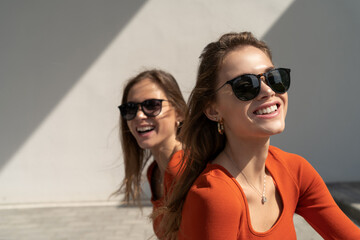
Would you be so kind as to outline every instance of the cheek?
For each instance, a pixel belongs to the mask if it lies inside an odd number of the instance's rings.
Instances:
[[[159,132],[167,134],[172,134],[176,132],[176,120],[175,116],[169,116],[163,119],[158,121],[158,124]]]
[[[284,116],[285,118],[287,114],[288,104],[288,94],[286,94],[288,93],[284,94],[283,100],[284,106]]]
[[[226,93],[223,94],[217,98],[215,108],[219,115],[225,118],[227,116],[231,116],[232,113],[237,112],[242,108],[241,106],[241,102],[233,96],[230,94],[225,94]]]
[[[133,133],[134,131],[132,121],[127,121],[127,125],[129,129],[132,134],[133,136],[134,134]]]
[[[287,114],[287,104],[284,110],[284,118],[286,118]]]
[[[223,110],[229,118],[238,119],[244,119],[249,117],[251,112],[250,109],[250,102],[247,102],[241,101],[237,99],[233,99],[232,101],[227,103],[223,105]]]
[[[225,126],[226,124],[230,131],[237,131],[241,129],[248,128],[252,121],[251,115],[251,111],[249,110],[249,106],[245,105],[241,102],[240,103],[228,104],[225,108],[225,105],[222,117],[223,115]]]

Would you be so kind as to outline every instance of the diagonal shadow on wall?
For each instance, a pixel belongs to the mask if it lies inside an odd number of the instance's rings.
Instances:
[[[358,74],[359,64],[360,46],[359,42],[360,32],[360,19],[358,13],[360,9],[360,2],[355,0],[345,1],[328,0],[324,1],[303,0],[294,2],[289,8],[266,34],[263,39],[270,45],[274,54],[274,61],[276,66],[292,67],[292,84],[289,94],[289,108],[285,133],[275,136],[272,144],[278,145],[292,152],[299,153],[309,159],[325,179],[357,180],[355,179],[346,179],[350,176],[359,176],[356,172],[360,167],[359,161],[354,160],[358,158],[358,145],[360,141],[360,129],[358,125],[360,121],[360,113],[358,109],[358,91],[360,84]]]
[[[93,62],[119,33],[147,0],[115,1],[80,0],[76,1],[15,1],[7,0],[0,3],[0,117],[0,170],[11,157],[37,127],[53,108],[72,87]]]

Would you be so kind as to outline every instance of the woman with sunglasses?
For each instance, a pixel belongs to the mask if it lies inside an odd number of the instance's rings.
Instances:
[[[124,192],[124,199],[126,203],[137,202],[140,206],[141,180],[142,172],[147,162],[152,156],[154,160],[147,169],[147,176],[150,186],[152,196],[151,201],[155,210],[163,204],[164,196],[168,194],[173,181],[176,177],[180,161],[183,155],[181,143],[177,139],[177,135],[180,125],[183,120],[186,109],[186,105],[178,85],[174,77],[171,74],[157,69],[142,72],[128,81],[124,89],[121,105],[119,107],[121,115],[120,122],[120,134],[122,146],[125,169],[125,176],[120,188],[116,193],[118,194]],[[159,238],[161,235],[159,228],[159,223],[162,217],[156,217],[153,223],[154,231]]]
[[[165,233],[165,239],[217,239],[233,240],[238,239],[297,239],[293,221],[294,212],[300,214],[326,239],[360,239],[360,231],[337,206],[320,176],[305,159],[297,155],[285,152],[270,145],[270,136],[281,133],[284,129],[288,103],[287,91],[290,86],[290,69],[274,67],[269,49],[264,42],[258,40],[249,32],[224,34],[218,41],[208,44],[201,55],[196,85],[189,98],[187,114],[182,129],[181,138],[183,142],[186,161],[180,178],[176,183],[173,191],[165,205],[162,226]]]

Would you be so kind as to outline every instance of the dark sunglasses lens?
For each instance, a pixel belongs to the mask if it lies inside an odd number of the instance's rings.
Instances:
[[[127,103],[122,105],[121,104],[120,109],[121,115],[124,119],[129,120],[133,119],[136,115],[138,109],[138,105],[134,103],[130,102]]]
[[[146,115],[150,117],[154,117],[160,114],[162,106],[162,101],[157,99],[148,99],[150,100],[145,100],[142,104],[142,109]]]
[[[253,99],[259,94],[260,88],[260,83],[257,77],[253,75],[243,75],[234,80],[232,84],[232,88],[237,98],[243,101],[247,101]]]
[[[267,80],[271,88],[277,93],[284,93],[289,89],[290,83],[290,71],[286,69],[276,69],[271,71],[270,71],[267,76]]]

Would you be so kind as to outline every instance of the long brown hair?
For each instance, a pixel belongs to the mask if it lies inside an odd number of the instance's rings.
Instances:
[[[215,100],[215,91],[217,83],[218,72],[222,65],[223,60],[228,53],[236,49],[246,46],[253,46],[263,51],[271,60],[271,52],[265,43],[257,39],[249,32],[243,32],[239,33],[229,33],[221,36],[219,40],[211,43],[206,46],[201,55],[196,84],[189,98],[188,105],[188,109],[180,136],[184,146],[184,150],[185,154],[181,169],[182,173],[178,181],[175,185],[172,194],[167,198],[164,208],[160,210],[163,215],[162,228],[165,234],[165,239],[177,239],[177,234],[181,221],[181,214],[183,205],[187,194],[190,188],[196,179],[205,168],[208,162],[213,159],[224,149],[226,141],[225,135],[218,134],[217,129],[217,123],[208,119],[204,113],[204,111],[209,104]]]
[[[140,148],[135,138],[130,131],[127,124],[127,121],[120,117],[119,122],[120,127],[119,130],[120,139],[122,147],[125,170],[125,176],[120,187],[113,195],[117,195],[124,192],[124,202],[129,204],[131,200],[134,203],[140,204],[141,184],[141,180],[142,172],[147,162],[151,156],[150,150]],[[175,79],[171,74],[161,70],[155,69],[144,71],[136,76],[128,80],[123,91],[122,104],[127,102],[129,92],[134,85],[145,79],[150,79],[161,87],[173,107],[178,115],[183,118],[186,110],[186,104],[179,87]]]

